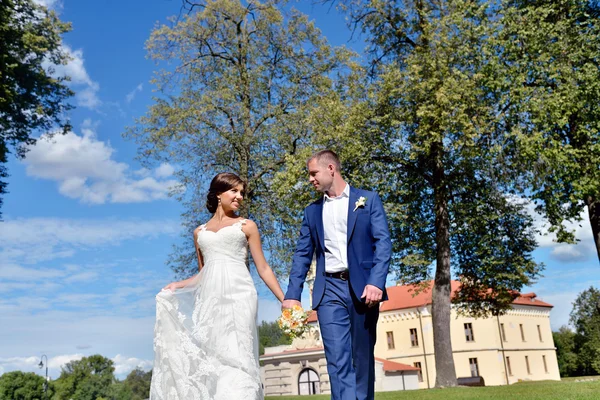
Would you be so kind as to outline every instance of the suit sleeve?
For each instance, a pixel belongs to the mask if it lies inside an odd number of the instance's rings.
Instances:
[[[314,248],[314,244],[312,240],[306,210],[305,210],[299,237],[293,259],[289,279],[287,292],[284,299],[296,300],[300,301],[302,292],[303,286],[313,258]]]
[[[391,259],[392,245],[387,220],[381,199],[375,192],[373,196],[373,201],[371,209],[371,225],[373,240],[373,244],[375,248],[374,255],[373,264],[367,284],[375,286],[382,290],[384,289]]]

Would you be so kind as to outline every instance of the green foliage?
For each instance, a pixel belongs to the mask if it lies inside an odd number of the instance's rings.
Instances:
[[[274,270],[280,274],[285,271],[296,235],[297,215],[287,215],[273,194],[272,178],[285,162],[287,155],[295,154],[312,135],[306,117],[315,111],[315,100],[331,91],[333,77],[350,55],[345,49],[332,49],[307,17],[293,10],[285,17],[277,7],[280,1],[273,0],[244,2],[237,0],[197,1],[188,14],[173,21],[170,26],[157,26],[146,45],[151,59],[168,65],[167,69],[157,72],[154,81],[160,94],[147,114],[137,120],[137,125],[129,129],[125,136],[135,138],[141,147],[140,155],[146,162],[165,161],[181,166],[178,176],[186,190],[177,197],[184,202],[187,210],[183,215],[186,241],[170,258],[170,265],[179,275],[187,276],[196,270],[194,251],[189,241],[192,230],[209,217],[203,206],[206,186],[216,172],[233,171],[249,182],[244,213],[259,224]]]
[[[592,286],[579,294],[574,303],[569,322],[575,327],[575,333],[563,325],[558,332],[553,332],[554,341],[557,349],[557,355],[561,376],[582,376],[600,374],[600,291]]]
[[[67,400],[71,398],[81,400],[96,400],[101,397],[102,398],[111,399],[113,392],[112,386],[115,381],[113,361],[100,355],[94,355],[67,363],[62,369],[58,382],[61,382],[57,386],[56,400]]]
[[[516,179],[500,169],[507,157],[503,149],[508,135],[498,106],[504,77],[498,67],[498,35],[502,27],[498,17],[498,3],[483,1],[408,1],[350,0],[340,2],[352,20],[366,35],[367,49],[371,62],[368,70],[354,69],[356,76],[370,76],[372,80],[358,79],[338,85],[337,97],[321,99],[320,129],[313,147],[328,146],[339,152],[344,162],[344,173],[351,184],[376,190],[384,200],[394,246],[393,271],[401,283],[419,283],[431,278],[434,266],[433,317],[437,372],[437,386],[455,385],[449,326],[451,272],[461,280],[461,290],[455,300],[458,311],[478,316],[501,313],[510,308],[516,291],[533,282],[543,268],[533,260],[531,253],[536,247],[533,222],[522,201],[511,195]],[[294,158],[279,187],[291,187],[300,167],[302,159]]]
[[[19,371],[12,371],[4,374],[0,376],[0,400],[42,400],[44,395],[44,386],[45,378],[34,373],[26,373]],[[52,383],[50,383],[47,392],[48,398],[51,398],[54,392]]]
[[[575,339],[580,367],[578,372],[582,375],[600,374],[600,290],[591,287],[579,294],[573,305],[573,309],[570,316],[570,322],[575,326],[577,335]]]
[[[578,356],[576,352],[575,343],[576,334],[567,327],[563,325],[557,332],[553,332],[553,338],[556,349],[557,360],[561,377],[577,376],[578,364]]]
[[[130,397],[127,397],[127,399],[132,400],[146,400],[149,396],[152,375],[152,371],[146,372],[138,368],[136,368],[128,374],[127,378],[123,382],[123,384],[130,394]]]
[[[600,28],[598,21],[600,2],[586,0],[504,1],[506,6],[502,20],[503,29],[498,38],[499,67],[504,77],[501,83],[504,94],[499,105],[505,114],[504,127],[512,135],[504,149],[508,152],[515,151],[517,155],[511,167],[520,173],[521,189],[537,203],[537,210],[546,216],[551,225],[550,230],[556,232],[558,241],[571,243],[575,241],[574,233],[565,228],[564,221],[578,221],[586,217],[584,213],[586,205],[600,261],[600,170],[597,165],[600,158],[600,105],[597,101],[600,95]]]
[[[70,127],[64,120],[64,113],[71,107],[64,101],[73,94],[64,84],[65,78],[54,79],[44,67],[45,61],[55,65],[66,64],[69,56],[61,49],[61,35],[70,30],[70,24],[61,22],[55,13],[31,0],[3,0],[0,5],[0,87],[0,178],[5,178],[7,174],[6,168],[1,165],[7,161],[7,154],[13,147],[18,157],[24,157],[27,145],[35,144],[35,140],[31,135],[33,130],[47,130],[57,124],[65,131]],[[5,191],[6,183],[0,180],[0,207],[2,195]]]
[[[263,321],[261,325],[258,327],[259,337],[259,353],[260,355],[264,354],[265,347],[277,346],[278,345],[290,344],[292,340],[282,332],[277,323],[278,322],[269,322]]]

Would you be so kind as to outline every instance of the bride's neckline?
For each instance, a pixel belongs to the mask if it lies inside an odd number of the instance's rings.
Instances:
[[[220,232],[222,230],[228,228],[234,227],[240,225],[244,225],[246,221],[246,219],[239,219],[241,220],[237,220],[235,223],[222,227],[216,231],[214,231],[207,229],[206,225],[208,225],[206,223],[201,225],[201,231],[206,232],[210,232],[216,234]]]

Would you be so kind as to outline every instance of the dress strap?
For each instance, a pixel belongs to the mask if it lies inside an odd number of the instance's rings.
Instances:
[[[247,220],[248,219],[243,219],[241,220],[235,223],[237,224],[234,225],[238,225],[241,229],[242,226],[246,224]]]
[[[201,226],[200,224],[200,230],[202,231],[206,231],[206,224],[202,224]]]

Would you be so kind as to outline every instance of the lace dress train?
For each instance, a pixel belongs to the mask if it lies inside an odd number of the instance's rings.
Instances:
[[[174,291],[161,291],[156,297],[156,319],[154,345],[155,359],[149,400],[213,400],[244,400],[263,399],[258,360],[258,342],[256,321],[257,311],[257,292],[246,264],[247,240],[242,228],[244,220],[215,232],[209,231],[203,225],[198,235],[198,244],[203,255],[204,267],[187,287]]]

